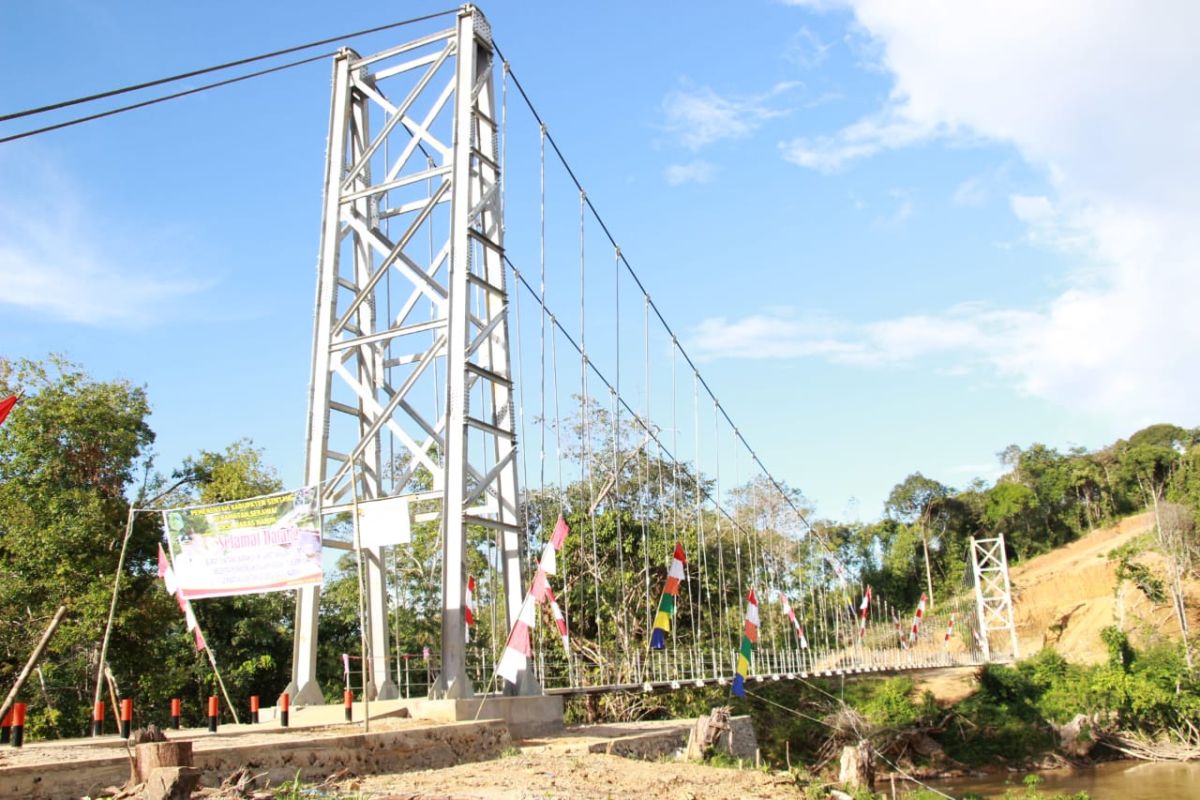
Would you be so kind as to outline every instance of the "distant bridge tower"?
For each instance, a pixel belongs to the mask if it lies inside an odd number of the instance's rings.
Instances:
[[[320,246],[306,463],[307,482],[320,484],[325,522],[358,506],[365,511],[412,503],[417,521],[440,520],[443,558],[441,669],[433,695],[450,698],[470,697],[474,692],[465,672],[464,619],[466,525],[484,526],[500,533],[508,619],[516,618],[522,598],[518,551],[523,522],[518,496],[512,381],[504,267],[498,121],[493,86],[493,51],[489,24],[477,8],[463,6],[452,28],[366,57],[344,49],[335,58]],[[370,684],[381,698],[396,697],[397,688],[388,671],[388,607],[382,547],[365,548]],[[298,595],[291,689],[299,702],[322,702],[315,676],[320,589],[304,589]],[[325,544],[346,549],[353,546],[344,538]],[[528,678],[520,684],[527,691],[538,689]]]
[[[982,539],[971,538],[971,559],[980,645],[985,663],[992,660],[992,654],[989,634],[994,631],[1008,633],[1010,641],[1010,658],[1014,661],[1019,658],[1018,643],[1004,538],[1001,533],[996,538]]]

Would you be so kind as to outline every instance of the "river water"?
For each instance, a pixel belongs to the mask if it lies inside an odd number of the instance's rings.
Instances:
[[[1087,791],[1093,800],[1175,800],[1179,799],[1200,800],[1200,763],[1118,761],[1106,763],[1091,768],[1075,770],[1059,770],[1040,773],[1043,780],[1038,788],[1047,794]],[[1005,778],[979,779],[960,779],[929,782],[932,786],[957,798],[969,792],[988,798],[1002,798],[1008,789],[1018,789],[1018,796],[1023,790],[1024,773],[1016,773]]]

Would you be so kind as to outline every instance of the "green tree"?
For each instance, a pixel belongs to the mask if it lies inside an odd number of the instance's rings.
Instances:
[[[48,691],[31,699],[29,725],[33,735],[82,734],[88,726],[96,653],[108,610],[112,580],[129,504],[127,495],[137,475],[148,469],[147,451],[155,438],[147,423],[149,408],[145,390],[122,380],[95,381],[78,366],[56,355],[42,362],[0,360],[0,394],[24,392],[24,398],[0,430],[0,621],[0,679],[7,683],[56,607],[66,604],[69,613],[46,652],[42,674]],[[128,632],[154,627],[158,609],[150,597],[155,589],[150,565],[157,533],[153,519],[140,518],[132,534],[128,581],[124,584],[117,625]],[[114,637],[108,660],[117,674],[131,674],[145,653],[123,637]]]

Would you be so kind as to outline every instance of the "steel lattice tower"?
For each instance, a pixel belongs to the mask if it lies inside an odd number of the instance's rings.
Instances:
[[[992,656],[989,635],[992,631],[1005,631],[1009,633],[1011,647],[1010,658],[1015,661],[1019,656],[1018,644],[1004,538],[1002,534],[995,538],[983,539],[971,538],[971,557],[980,645],[984,656],[984,661],[990,661]]]
[[[335,516],[386,498],[407,496],[417,508],[416,521],[440,520],[442,548],[441,672],[432,694],[448,698],[470,697],[474,691],[465,674],[464,605],[466,526],[482,526],[500,532],[507,617],[514,619],[522,601],[519,550],[523,521],[518,498],[512,381],[503,249],[498,133],[493,84],[493,50],[489,25],[477,8],[463,6],[454,27],[366,57],[345,49],[335,57],[320,247],[306,464],[306,481],[322,485],[321,500],[327,529]],[[365,549],[370,683],[382,699],[397,695],[388,671],[388,605],[382,548]],[[316,680],[317,629],[320,589],[298,593],[291,692],[299,702],[322,702]],[[329,537],[325,544],[349,550],[351,544]]]

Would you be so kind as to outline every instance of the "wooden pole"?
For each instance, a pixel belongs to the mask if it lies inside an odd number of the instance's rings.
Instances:
[[[106,664],[108,646],[111,634],[128,545],[132,534],[135,517],[139,511],[151,509],[137,509],[131,504],[128,510],[127,520],[117,567],[114,577],[112,594],[109,612],[102,640],[99,662],[97,668],[93,707],[100,702],[102,692],[104,671]],[[150,505],[165,497],[184,484],[196,481],[199,477],[193,474],[184,477],[146,503]]]
[[[113,588],[108,617],[102,640],[99,661],[97,668],[93,706],[100,702],[104,680],[104,669],[106,664],[107,652],[114,620],[119,591],[128,545],[132,533],[136,510],[131,504],[128,511],[126,524],[116,572],[114,576]]]
[[[66,606],[60,606],[30,656],[24,668],[18,676],[16,681],[0,708],[0,718],[4,717],[9,711],[24,684],[42,656],[66,611]]]
[[[364,575],[362,561],[362,550],[359,521],[359,498],[357,478],[358,468],[356,460],[352,474],[353,506],[353,530],[358,582],[360,629],[360,651],[362,662],[362,693],[364,708],[364,732],[369,732],[369,708],[370,694],[368,681],[369,657],[369,641],[367,626]],[[372,679],[380,677],[372,675]]]
[[[201,631],[197,620],[197,628],[205,644],[204,649],[209,661],[224,699],[229,708],[234,719],[235,724],[240,724],[240,720],[236,708],[231,700],[217,666],[214,653],[209,645],[207,638],[203,636],[202,629]]]

